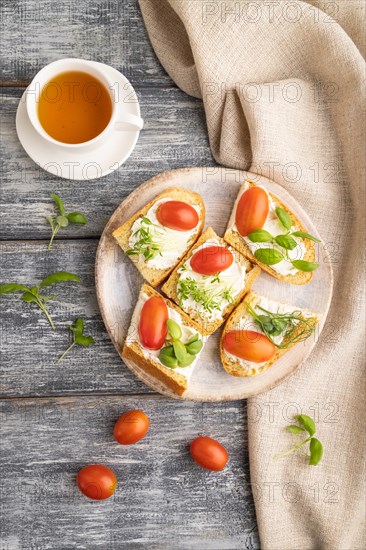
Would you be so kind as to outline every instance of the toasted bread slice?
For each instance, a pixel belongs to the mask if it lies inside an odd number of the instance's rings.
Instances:
[[[142,301],[153,296],[161,296],[158,292],[148,285],[144,284],[141,289],[139,297],[126,338],[121,357],[127,361],[131,361],[137,366],[161,382],[176,394],[181,395],[185,392],[188,386],[190,376],[194,367],[195,363],[184,369],[177,370],[166,367],[160,362],[157,356],[149,355],[148,350],[144,350],[140,342],[138,335],[138,327]],[[192,320],[176,305],[166,298],[163,297],[168,307],[179,315],[183,326],[187,327],[199,333],[200,338],[203,338],[198,325]],[[183,372],[188,374],[186,376],[181,373]]]
[[[250,304],[254,308],[265,300],[265,305],[261,306],[270,311],[277,312],[280,307],[279,313],[292,312],[296,311],[301,312],[301,317],[308,320],[314,328],[320,320],[320,316],[307,310],[272,300],[264,297],[251,290],[245,297],[244,301],[238,306],[228,319],[223,331],[221,338],[220,349],[222,365],[227,372],[232,375],[238,377],[249,377],[257,375],[266,370],[296,344],[296,342],[289,343],[288,347],[280,349],[276,347],[276,353],[271,359],[263,363],[256,363],[242,360],[232,355],[228,355],[223,346],[224,335],[228,332],[234,330],[252,330],[256,332],[261,332],[260,328],[255,324],[254,320],[247,310],[246,303]],[[281,345],[284,345],[301,332],[301,327],[296,327],[292,333],[281,341]],[[261,314],[266,315],[262,311]]]
[[[212,228],[207,228],[200,238],[173,272],[162,288],[163,292],[183,308],[184,310],[200,327],[202,334],[207,335],[212,334],[225,320],[248,291],[251,287],[261,271],[259,267],[254,265],[250,262],[241,254],[230,248],[222,238],[218,237]],[[180,279],[180,269],[194,254],[199,248],[212,238],[222,246],[230,250],[234,255],[235,260],[245,271],[245,275],[242,280],[243,287],[239,293],[234,296],[233,302],[226,305],[217,318],[213,318],[209,311],[203,311],[194,306],[185,306],[181,302],[177,291],[177,287]]]
[[[131,249],[130,243],[131,231],[134,224],[138,219],[144,217],[157,201],[164,199],[170,199],[185,202],[199,209],[199,223],[187,241],[186,245],[179,257],[175,259],[173,264],[166,268],[157,268],[149,266],[149,261],[146,260],[142,254],[131,255],[129,256],[144,278],[154,287],[158,286],[164,281],[201,234],[205,219],[205,209],[203,201],[199,194],[183,188],[175,187],[171,187],[162,192],[147,204],[121,226],[116,229],[112,234],[125,253]]]
[[[233,227],[235,224],[235,216],[237,205],[243,192],[252,187],[257,186],[252,182],[246,179],[242,185],[235,203],[224,238],[232,246],[252,262],[277,279],[290,283],[298,285],[303,285],[309,283],[313,276],[313,272],[298,271],[294,274],[282,274],[277,271],[275,266],[267,265],[257,260],[245,240]],[[308,232],[300,221],[289,208],[285,205],[275,196],[268,192],[269,197],[273,202],[275,206],[284,209],[289,215],[292,221],[294,227],[297,231]],[[306,250],[304,256],[300,259],[313,263],[315,262],[315,251],[314,242],[307,239],[300,239],[303,243]],[[260,248],[265,247],[265,243],[261,243]],[[283,233],[287,232],[284,228]]]

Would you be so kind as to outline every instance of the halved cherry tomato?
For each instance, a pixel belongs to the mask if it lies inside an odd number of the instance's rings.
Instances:
[[[154,350],[160,349],[164,345],[168,330],[166,322],[168,319],[168,309],[165,302],[162,297],[154,296],[146,301],[143,306],[141,312],[139,324],[139,336],[143,347]]]
[[[117,442],[123,445],[129,445],[134,444],[142,439],[147,434],[149,427],[149,420],[147,416],[143,411],[137,410],[131,410],[133,411],[128,411],[121,415],[115,424],[113,434]]]
[[[164,226],[177,231],[186,231],[194,229],[197,225],[199,221],[199,216],[196,210],[190,205],[184,202],[171,200],[163,203],[157,208],[156,216],[159,222]]]
[[[199,437],[192,441],[190,448],[190,453],[195,462],[203,468],[215,471],[219,471],[224,468],[228,460],[228,454],[225,448],[217,441],[209,437]]]
[[[275,345],[263,334],[254,331],[246,330],[234,330],[226,333],[223,338],[223,346],[226,351],[235,356],[245,360],[257,363],[265,362],[272,358],[276,351]]]
[[[193,271],[205,275],[213,275],[219,272],[221,272],[229,268],[232,264],[234,260],[234,257],[230,250],[223,246],[214,245],[212,246],[202,248],[195,253],[190,260],[190,265]]]
[[[268,196],[264,189],[260,187],[252,187],[243,193],[238,203],[236,211],[236,225],[239,232],[244,237],[254,231],[262,228],[268,215],[269,209],[269,203]]]
[[[87,497],[94,500],[103,500],[112,496],[116,490],[117,484],[117,480],[113,471],[109,468],[100,464],[93,464],[83,468],[78,472],[77,479],[77,483],[80,490]]]

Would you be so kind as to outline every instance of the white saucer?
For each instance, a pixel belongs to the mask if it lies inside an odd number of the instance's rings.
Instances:
[[[138,139],[140,131],[137,129],[124,132],[116,130],[106,142],[101,144],[96,144],[94,148],[86,152],[67,152],[49,143],[38,134],[31,123],[26,110],[25,91],[19,103],[16,116],[16,128],[19,140],[24,149],[36,164],[53,175],[72,180],[90,180],[102,177],[112,172],[118,168],[125,162],[132,152]],[[116,94],[118,90],[118,105],[123,104],[123,111],[140,116],[140,108],[136,94],[130,82],[119,72],[110,66],[95,62],[89,62],[94,65],[103,67],[113,81]]]

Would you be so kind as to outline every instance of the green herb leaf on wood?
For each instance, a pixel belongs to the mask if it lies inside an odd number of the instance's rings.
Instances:
[[[75,345],[79,345],[85,347],[95,344],[95,339],[91,336],[86,336],[83,334],[84,330],[84,323],[82,318],[77,318],[73,324],[68,326],[73,336],[73,341],[69,347],[66,350],[59,358],[55,364],[59,364]]]
[[[47,318],[47,319],[53,330],[55,330],[55,326],[46,306],[49,300],[54,299],[55,295],[41,295],[41,289],[46,286],[63,281],[80,281],[79,277],[71,273],[65,272],[58,272],[53,274],[52,274],[42,280],[40,284],[37,286],[28,287],[24,285],[16,283],[11,283],[0,285],[0,294],[7,294],[15,292],[23,292],[22,299],[24,303],[35,303],[40,308]]]
[[[82,213],[78,212],[74,212],[67,214],[62,200],[59,196],[55,194],[51,194],[50,196],[54,201],[59,212],[59,213],[54,219],[50,216],[47,216],[46,219],[51,226],[52,232],[50,240],[48,246],[48,251],[51,249],[54,238],[58,232],[62,228],[66,228],[69,224],[69,222],[74,223],[86,225],[87,221],[86,217]]]

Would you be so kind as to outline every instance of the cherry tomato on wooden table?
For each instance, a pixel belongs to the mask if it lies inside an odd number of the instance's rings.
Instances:
[[[209,437],[205,437],[201,436],[192,441],[190,448],[190,452],[192,457],[197,464],[206,469],[216,471],[222,470],[225,466],[228,460],[228,454],[224,446],[223,446],[216,440]]]
[[[252,187],[243,193],[238,203],[236,211],[236,225],[240,235],[245,237],[254,231],[262,228],[268,215],[269,209],[269,202],[267,193],[262,187]]]
[[[234,260],[234,257],[230,250],[225,247],[216,245],[199,249],[192,257],[190,261],[190,266],[194,272],[204,275],[214,275],[227,269],[231,266]]]
[[[272,358],[276,351],[275,345],[263,334],[254,331],[244,330],[234,330],[226,333],[223,337],[223,346],[226,351],[235,356],[245,360],[257,363],[265,362]]]
[[[80,490],[87,497],[94,500],[103,500],[111,497],[114,493],[117,486],[117,479],[112,469],[100,464],[87,465],[79,471],[77,477],[77,483]]]
[[[199,217],[198,213],[190,204],[180,201],[171,200],[163,203],[157,208],[156,216],[161,225],[177,231],[188,231],[194,229],[199,222]]]
[[[149,349],[156,350],[160,349],[164,344],[168,331],[166,322],[169,318],[167,305],[162,297],[153,296],[146,301],[143,306],[141,312],[138,329],[141,342],[144,347]]]
[[[114,437],[119,444],[126,445],[134,444],[142,439],[147,434],[149,427],[149,420],[147,416],[143,411],[137,410],[124,412],[117,421],[114,427]]]

